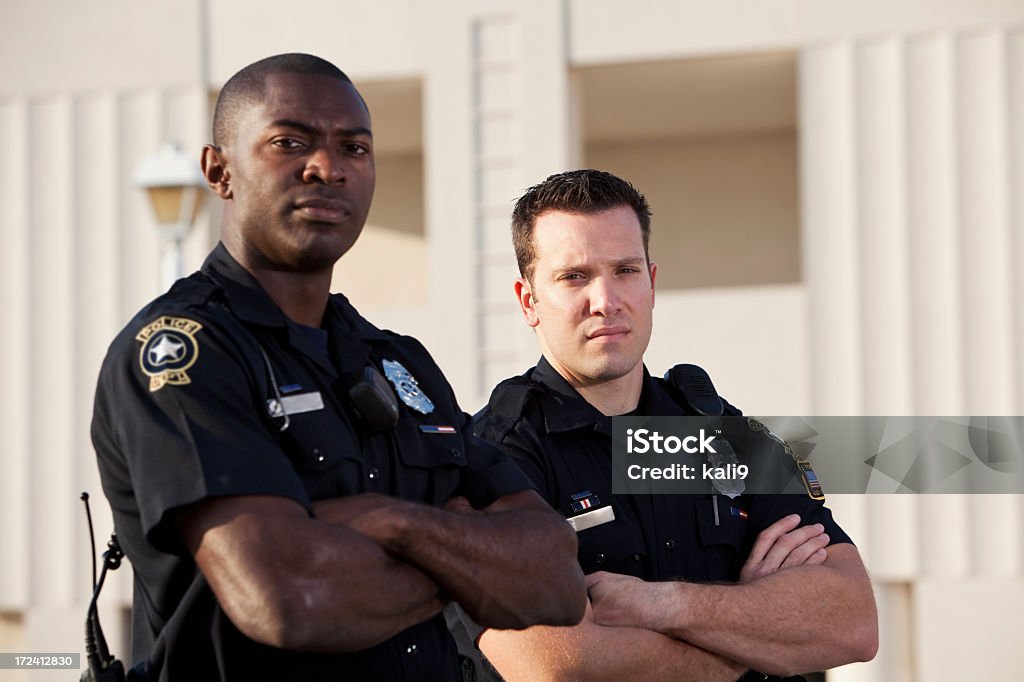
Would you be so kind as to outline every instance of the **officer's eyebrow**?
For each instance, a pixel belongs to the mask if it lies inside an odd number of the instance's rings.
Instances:
[[[599,264],[592,261],[578,261],[559,265],[552,268],[552,273],[556,276],[571,272],[587,272],[599,266]],[[642,269],[645,263],[645,258],[641,256],[634,257],[630,256],[613,260],[608,263],[613,267],[618,268],[628,266],[638,267]]]
[[[294,129],[308,135],[315,135],[321,132],[319,128],[299,120],[283,118],[272,121],[270,125],[271,128],[277,128],[281,127]],[[372,131],[368,128],[364,126],[357,126],[349,128],[343,128],[337,131],[342,137],[353,137],[364,136],[372,139]]]

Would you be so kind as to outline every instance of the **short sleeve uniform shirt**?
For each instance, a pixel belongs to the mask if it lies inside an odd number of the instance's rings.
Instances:
[[[514,458],[551,506],[570,518],[607,506],[611,507],[615,519],[577,532],[579,561],[585,574],[603,570],[636,576],[645,580],[736,581],[757,535],[774,522],[789,514],[800,514],[802,525],[822,523],[833,544],[851,542],[822,502],[805,495],[741,495],[732,499],[724,495],[616,495],[612,493],[612,422],[585,401],[542,357],[537,366],[522,376],[509,379],[495,388],[488,405],[475,420],[477,435],[494,443]],[[678,404],[662,381],[651,377],[646,371],[637,415],[682,416],[690,413]],[[733,416],[741,413],[726,402],[726,413]]]
[[[312,502],[370,491],[438,506],[454,495],[462,495],[478,506],[531,486],[506,455],[468,434],[467,421],[440,370],[417,340],[377,329],[359,315],[343,296],[331,295],[321,330],[303,327],[289,320],[256,282],[220,244],[199,271],[142,310],[113,342],[100,374],[92,430],[103,487],[113,509],[116,530],[134,569],[133,656],[152,680],[428,680],[459,679],[459,662],[442,616],[423,622],[370,649],[350,654],[305,654],[266,647],[244,637],[224,614],[177,533],[175,512],[188,505],[215,496],[268,495],[291,498],[312,513]],[[393,430],[375,430],[362,419],[349,398],[349,389],[367,366],[387,375],[399,399],[399,421]]]

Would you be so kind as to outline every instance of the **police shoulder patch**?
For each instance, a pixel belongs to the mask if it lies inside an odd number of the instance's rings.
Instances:
[[[760,433],[780,446],[793,459],[799,476],[809,497],[818,500],[826,500],[820,481],[807,458],[799,454],[785,441],[773,432],[764,424],[752,418],[747,418],[747,423],[751,430]]]
[[[204,326],[188,318],[162,316],[144,327],[134,338],[142,343],[139,360],[141,369],[150,378],[149,389],[153,393],[168,384],[175,385],[185,385],[191,382],[186,370],[192,367],[198,358],[199,348],[195,336]]]

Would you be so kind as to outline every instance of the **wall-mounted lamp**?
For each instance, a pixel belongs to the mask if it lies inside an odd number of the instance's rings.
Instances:
[[[136,186],[146,190],[164,240],[163,274],[164,286],[168,287],[183,275],[181,248],[182,242],[189,233],[202,205],[207,186],[196,159],[185,154],[179,145],[169,142],[157,153],[143,159],[137,167],[133,177]]]

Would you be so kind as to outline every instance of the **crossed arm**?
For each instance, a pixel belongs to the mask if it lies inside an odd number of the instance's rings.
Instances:
[[[587,577],[596,621],[607,625],[645,628],[714,652],[755,669],[774,674],[789,675],[873,658],[878,647],[877,616],[869,579],[854,545],[844,544],[828,547],[828,558],[819,566],[795,566],[740,585],[710,585],[681,582],[648,583],[626,576],[598,572]],[[675,605],[673,609],[658,608],[667,602]]]
[[[816,615],[820,618],[806,627],[830,629],[837,638],[848,635],[841,618],[829,621],[829,613],[810,613],[801,609],[805,584],[819,580],[818,570],[831,563],[843,563],[851,545],[826,546],[829,539],[819,524],[796,529],[799,517],[785,517],[760,534],[742,570],[739,585],[699,585],[687,583],[648,583],[631,577],[605,573],[587,576],[594,607],[589,607],[582,623],[574,628],[535,627],[522,632],[488,630],[480,637],[480,648],[507,680],[622,679],[642,671],[645,680],[734,680],[751,667],[768,672],[787,671],[786,666],[809,671],[874,655],[867,648],[850,653],[845,644],[836,658],[846,656],[845,660],[827,660],[823,666],[816,662],[829,656],[830,642],[820,638],[795,652],[790,651],[791,621]],[[715,613],[717,630],[697,637],[689,633],[704,626],[696,621],[707,603],[683,604],[690,596],[671,593],[678,585],[699,590],[707,588],[726,592],[742,587],[749,592],[735,595],[732,611]],[[798,569],[802,574],[797,581],[783,581],[800,599],[779,605],[775,599],[786,600],[772,581],[762,585],[768,578],[782,579]],[[664,626],[658,620],[679,610],[685,611],[692,620],[686,629]],[[868,583],[866,595],[858,593],[860,606],[871,613],[861,618],[875,629],[874,606]],[[750,656],[763,638],[775,635],[778,644],[765,656]],[[778,607],[778,613],[769,607],[752,614],[744,600],[750,596]],[[831,595],[824,596],[825,606],[835,606]],[[795,611],[795,616],[780,619],[779,613]]]
[[[298,503],[285,498],[252,496],[211,498],[186,509],[178,519],[186,544],[229,618],[248,637],[271,646],[310,651],[353,651],[367,648],[439,613],[447,601],[455,599],[481,623],[494,627],[524,627],[538,623],[561,625],[579,622],[585,602],[583,577],[576,563],[576,542],[571,530],[532,490],[505,496],[483,510],[473,510],[467,503],[455,500],[447,511],[379,495],[361,495],[316,503],[313,519]],[[546,547],[543,560],[522,549],[526,545]]]

